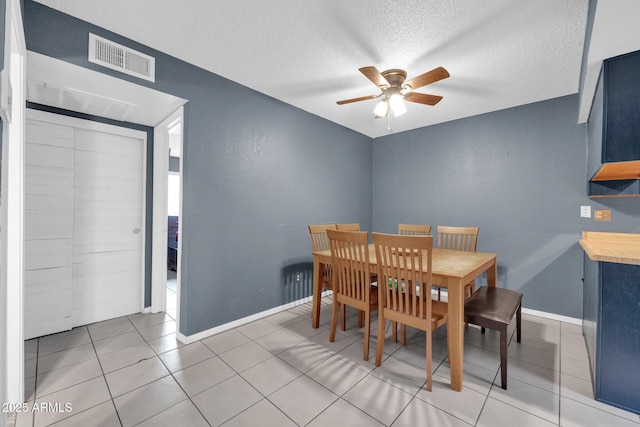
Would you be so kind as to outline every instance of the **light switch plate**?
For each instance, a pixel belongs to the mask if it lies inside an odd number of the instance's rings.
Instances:
[[[609,209],[597,209],[595,210],[594,211],[594,220],[597,221],[611,221],[611,210]]]
[[[590,218],[591,216],[591,206],[581,206],[580,212],[580,216],[584,218]]]

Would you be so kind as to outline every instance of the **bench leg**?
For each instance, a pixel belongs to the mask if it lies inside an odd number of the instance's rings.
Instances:
[[[501,371],[501,385],[502,389],[507,390],[507,325],[501,325],[499,330],[500,336],[500,349]]]

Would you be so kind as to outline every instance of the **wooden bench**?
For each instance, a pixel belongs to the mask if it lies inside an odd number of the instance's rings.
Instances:
[[[484,286],[477,289],[465,303],[465,322],[471,323],[481,327],[481,332],[484,333],[486,328],[499,331],[500,335],[501,384],[503,389],[507,390],[507,329],[515,313],[517,321],[517,342],[521,343],[521,305],[523,294],[519,292],[502,288]]]

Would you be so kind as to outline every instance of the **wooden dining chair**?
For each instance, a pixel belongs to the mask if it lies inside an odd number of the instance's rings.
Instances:
[[[400,223],[398,226],[398,235],[430,235],[431,230],[432,226],[430,225],[413,224],[409,224]],[[396,322],[392,322],[392,338],[394,342],[397,342],[397,327]],[[403,334],[402,339],[403,346],[405,343],[405,327],[401,330]]]
[[[432,226],[430,225],[406,224],[398,224],[398,235],[430,235],[431,230]]]
[[[384,335],[379,331],[384,331],[386,319],[400,323],[403,329],[403,341],[405,326],[410,326],[426,332],[426,364],[427,390],[432,391],[432,332],[447,322],[447,303],[432,300],[431,294],[432,280],[432,260],[433,236],[407,236],[388,234],[372,233],[376,252],[378,284],[378,336],[375,365],[380,366],[384,348]]]
[[[438,246],[439,249],[445,249],[476,252],[477,243],[477,239],[479,231],[479,227],[437,226]],[[465,286],[465,298],[471,297],[475,289],[475,281],[472,281]],[[437,287],[438,297],[439,301],[441,298],[441,288]]]
[[[339,231],[360,231],[360,227],[359,223],[350,223],[348,224],[336,224],[336,229]]]
[[[371,313],[378,309],[378,296],[376,287],[371,285],[371,279],[368,232],[356,232],[327,230],[332,255],[333,295],[334,300],[330,336],[330,342],[334,342],[336,333],[338,314],[338,307],[348,305],[360,310],[364,315],[365,338],[364,343],[364,360],[368,360],[369,354],[370,333]],[[342,316],[344,322],[345,315],[344,310]]]
[[[321,225],[307,225],[310,233],[312,245],[312,251],[317,251],[328,250],[330,249],[327,235],[325,230],[336,230],[336,224],[325,224]]]
[[[321,251],[330,249],[329,242],[327,235],[327,230],[336,230],[336,224],[325,224],[321,225],[308,225],[310,235],[312,244],[312,252]],[[333,291],[332,270],[330,265],[324,265],[323,277],[321,285],[324,289]],[[343,318],[342,329],[346,331],[346,322],[344,319],[345,308],[343,307]]]

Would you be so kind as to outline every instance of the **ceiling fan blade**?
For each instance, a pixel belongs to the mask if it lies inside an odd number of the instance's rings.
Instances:
[[[372,82],[379,87],[389,87],[390,85],[389,83],[382,75],[374,66],[366,66],[368,67],[363,67],[358,70],[363,74]]]
[[[378,95],[374,95],[366,96],[355,98],[338,101],[337,102],[338,105],[341,105],[365,100],[374,99],[382,95],[380,94]]]
[[[438,103],[444,97],[440,96],[432,95],[420,93],[411,92],[404,95],[404,99],[407,101],[423,104],[430,105],[432,106]]]
[[[450,75],[446,69],[442,67],[439,67],[432,70],[414,78],[404,83],[403,87],[408,85],[413,90],[449,77]]]

